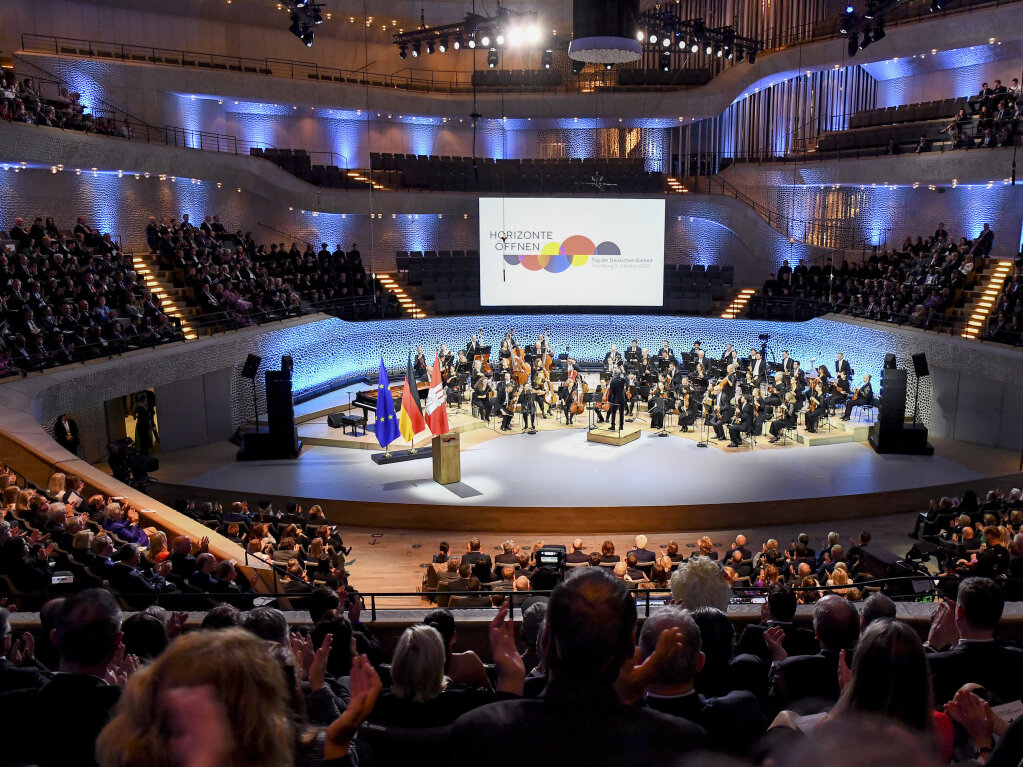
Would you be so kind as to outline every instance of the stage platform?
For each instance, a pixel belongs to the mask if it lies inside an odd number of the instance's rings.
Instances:
[[[626,424],[623,428],[616,430],[612,430],[605,426],[601,426],[587,431],[586,439],[589,442],[620,447],[626,445],[639,439],[642,434],[642,429],[640,425],[636,424]]]

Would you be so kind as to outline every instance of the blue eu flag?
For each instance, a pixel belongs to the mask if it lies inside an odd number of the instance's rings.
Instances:
[[[379,372],[375,431],[379,444],[384,449],[399,436],[399,428],[392,395],[389,385],[388,378],[383,359],[381,358]]]

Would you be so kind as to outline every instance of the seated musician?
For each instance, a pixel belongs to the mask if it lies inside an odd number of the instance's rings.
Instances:
[[[786,380],[786,376],[783,372],[779,371],[774,374],[773,383],[769,386],[768,395],[765,399],[765,404],[774,407],[782,406],[783,398],[790,388]]]
[[[465,351],[459,351],[458,356],[458,360],[455,366],[455,373],[460,374],[466,374],[470,372],[471,366],[469,359]],[[482,367],[482,360],[481,365]]]
[[[728,425],[730,440],[730,447],[736,448],[741,446],[742,439],[742,435],[750,433],[753,429],[755,417],[753,404],[746,395],[740,395],[737,399],[737,407],[738,411],[735,416],[736,422]]]
[[[497,407],[502,417],[501,431],[511,431],[511,422],[514,416],[514,410],[513,406],[518,396],[515,385],[511,379],[510,373],[506,372],[503,381],[498,384],[497,389]]]
[[[665,340],[662,348],[659,353],[659,356],[667,360],[674,360],[675,356],[672,348],[667,340]]]
[[[705,366],[701,363],[697,363],[692,378],[693,385],[697,388],[705,388],[707,381],[707,371]]]
[[[417,346],[414,361],[414,375],[418,381],[429,381],[429,371],[427,365],[426,359],[421,346]]]
[[[631,366],[638,363],[645,350],[641,350],[638,344],[638,340],[633,339],[630,346],[625,353],[625,360]]]
[[[841,419],[848,422],[851,418],[852,409],[857,405],[868,405],[872,402],[873,396],[871,382],[871,376],[868,374],[863,374],[863,384],[857,389],[852,397],[846,402],[845,411]]]
[[[823,382],[827,383],[832,377],[826,365],[822,365],[814,367],[818,376]],[[811,359],[811,366],[813,367],[815,363],[815,359]]]
[[[489,420],[490,414],[489,394],[490,392],[489,381],[485,376],[479,375],[473,385],[473,390],[471,402],[474,413],[482,420]]]
[[[635,371],[640,377],[645,377],[651,375],[653,371],[653,362],[649,357],[646,349],[642,349],[641,354],[636,366]]]
[[[810,433],[816,433],[819,420],[825,412],[825,404],[826,396],[822,390],[822,382],[820,378],[810,380],[809,388],[807,395],[808,409],[804,416],[804,420],[806,431]]]
[[[439,361],[442,366],[448,364],[449,360],[454,358],[453,353],[448,350],[445,344],[442,343],[440,349],[438,353]]]
[[[760,437],[763,433],[763,425],[770,417],[771,408],[767,406],[761,388],[757,387],[752,389],[751,402],[754,408],[754,419],[753,434]]]
[[[659,385],[655,385],[650,392],[650,396],[648,400],[648,411],[651,421],[651,428],[659,430],[663,428],[666,405],[664,394]],[[632,402],[629,406],[632,407]]]
[[[543,395],[546,387],[546,372],[542,369],[536,369],[533,375],[532,386],[535,394],[534,399],[535,408],[539,410],[541,418],[547,418],[546,405]]]
[[[735,352],[735,351],[731,343],[726,343],[726,346],[721,356],[721,360],[727,363],[731,361],[731,358]]]
[[[701,341],[697,340],[694,342],[690,352],[691,355],[696,355],[702,351],[701,345]]]
[[[635,373],[628,373],[626,376],[626,391],[632,394],[628,399],[626,414],[631,418],[634,416],[637,402],[639,398],[638,393],[639,381]]]
[[[605,355],[604,362],[605,369],[611,371],[618,367],[622,362],[622,358],[617,349],[616,345],[612,345],[610,351]]]
[[[790,375],[792,379],[798,386],[799,393],[805,390],[807,383],[805,374],[802,370],[799,361],[793,360],[792,367],[793,372]]]
[[[502,360],[510,359],[512,352],[512,345],[510,340],[507,336],[502,342],[500,348],[499,355]]]
[[[838,374],[832,385],[831,393],[828,397],[828,407],[833,410],[845,405],[850,395],[850,383],[846,372],[842,369]]]
[[[679,423],[682,432],[686,432],[692,427],[698,412],[698,400],[688,377],[683,375],[677,390],[678,397]]]
[[[604,422],[604,412],[597,406],[603,401],[604,389],[605,385],[603,381],[599,381],[593,395],[593,409],[599,424]]]
[[[725,435],[724,428],[731,420],[734,413],[734,409],[731,403],[731,398],[726,396],[722,383],[715,386],[713,398],[713,411],[707,423],[713,428],[716,440],[725,440]]]
[[[699,350],[695,356],[694,366],[698,366],[702,365],[705,370],[709,370],[709,361],[706,357],[704,350]]]
[[[785,395],[785,403],[783,407],[776,410],[776,416],[770,427],[771,437],[768,442],[774,443],[780,440],[781,432],[785,429],[791,429],[796,427],[797,412],[795,395],[790,392]]]
[[[800,386],[798,381],[795,377],[790,380],[790,386],[789,393],[792,393],[796,400],[797,412],[801,410],[806,403],[806,399],[803,390]]]

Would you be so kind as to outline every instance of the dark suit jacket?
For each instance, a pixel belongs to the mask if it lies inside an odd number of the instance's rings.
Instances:
[[[463,554],[460,560],[462,564],[466,564],[474,565],[481,560],[485,561],[491,569],[493,569],[490,555],[479,551],[471,551]]]
[[[823,650],[815,655],[789,657],[773,668],[773,676],[772,697],[780,708],[788,708],[795,702],[805,699],[835,702],[839,696],[838,673],[839,651]]]
[[[617,404],[623,406],[627,405],[626,390],[626,379],[621,376],[615,376],[608,384],[609,391],[608,396],[608,402],[612,404]]]
[[[654,710],[691,721],[707,730],[711,743],[725,752],[740,755],[745,754],[766,729],[766,721],[755,696],[748,691],[733,691],[722,697],[709,698],[697,693],[678,697],[656,697],[648,694],[644,705]]]
[[[848,360],[843,359],[840,364],[836,358],[835,364],[835,368],[834,373],[836,377],[843,371],[847,374],[847,376],[851,375],[851,367]]]
[[[767,629],[772,626],[779,626],[785,631],[783,646],[789,656],[816,655],[821,648],[813,632],[809,630],[796,627],[792,622],[770,621],[765,624],[755,624],[747,626],[744,630],[739,640],[736,651],[739,654],[747,653],[758,657],[770,663],[772,658],[764,639],[764,635]]]
[[[588,562],[588,555],[583,552],[571,551],[566,556],[566,563],[579,563]]]
[[[36,667],[32,666],[19,667],[5,658],[0,658],[0,692],[24,689],[37,689],[43,686],[48,680]]]
[[[8,738],[5,744],[5,759],[35,764],[41,767],[84,767],[96,764],[94,753],[96,737],[107,722],[121,694],[120,688],[109,685],[97,677],[81,674],[58,674],[39,690],[21,690],[0,696],[0,710],[5,711],[5,726],[8,732],[18,734],[17,738]],[[54,737],[53,711],[74,712],[73,716],[63,717],[59,726],[59,737]]]
[[[1023,678],[1023,649],[1005,644],[998,640],[988,641],[967,641],[955,645],[947,651],[928,655],[934,689],[935,704],[939,706],[949,701],[964,683],[973,682],[984,686],[1004,701],[1017,700],[1020,696],[1020,682]]]
[[[703,748],[708,742],[707,731],[691,722],[654,711],[624,704],[611,687],[598,688],[551,680],[539,698],[503,701],[480,707],[461,716],[455,723],[452,741],[455,747],[455,764],[477,763],[482,753],[491,767],[518,766],[522,761],[522,753],[515,749],[493,749],[493,743],[534,743],[529,760],[532,767],[563,767],[570,764],[584,764],[588,767],[615,766],[634,763],[639,755],[645,763],[675,762],[687,752]]]
[[[68,418],[68,427],[66,428],[59,417],[54,425],[54,436],[56,441],[62,446],[75,453],[80,442],[77,424],[73,419]],[[67,438],[69,434],[73,438],[69,441]]]

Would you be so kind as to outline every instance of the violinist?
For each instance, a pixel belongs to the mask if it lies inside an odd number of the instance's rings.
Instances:
[[[706,387],[707,383],[707,371],[705,366],[700,363],[697,363],[692,377],[693,387],[702,389]]]
[[[833,383],[831,393],[828,398],[827,405],[830,409],[836,409],[845,405],[850,396],[851,386],[846,372],[843,370],[838,373],[837,377]]]
[[[730,436],[730,447],[737,448],[741,446],[742,434],[748,434],[753,430],[755,417],[753,404],[746,395],[740,395],[737,401],[738,407],[738,411],[735,415],[735,423],[729,424],[728,428]]]
[[[636,405],[638,398],[638,391],[639,383],[635,373],[627,373],[626,378],[627,408],[627,414],[631,420],[634,416]]]
[[[542,394],[547,388],[546,372],[541,368],[535,370],[532,381],[532,389],[534,393],[535,404],[540,413],[540,417],[546,419],[547,415],[544,398]]]
[[[427,381],[429,378],[429,374],[426,359],[421,346],[417,346],[414,361],[414,376],[419,381]]]
[[[801,393],[806,389],[807,381],[805,374],[802,370],[799,361],[793,360],[792,367],[793,371],[790,375],[791,379],[797,384],[799,393]]]
[[[518,397],[517,386],[512,382],[510,373],[505,376],[505,380],[498,384],[497,391],[497,406],[502,418],[501,431],[511,431],[511,422],[514,416],[514,404]]]
[[[635,371],[640,378],[645,378],[651,375],[653,370],[653,362],[649,357],[646,349],[642,349],[640,355],[639,359],[635,367]]]
[[[605,384],[599,380],[593,396],[593,409],[597,419],[598,423],[604,423],[603,411],[596,404],[603,401]]]
[[[682,432],[686,432],[692,427],[697,415],[696,398],[694,395],[693,388],[687,376],[682,376],[681,381],[678,387],[678,397],[679,423]]]
[[[727,397],[730,399],[735,396],[736,380],[735,365],[728,365],[726,369],[726,374],[720,383],[724,389]]]
[[[648,411],[651,421],[651,428],[659,430],[663,429],[666,406],[666,401],[659,385],[655,385],[651,390],[650,396],[648,400]]]
[[[725,395],[725,391],[723,385],[719,383],[714,389],[713,402],[713,411],[707,423],[713,428],[715,435],[714,439],[721,440],[725,439],[724,427],[730,422],[734,413],[730,398]]]
[[[869,405],[873,398],[871,382],[871,376],[868,374],[864,374],[862,379],[863,383],[860,387],[856,389],[852,397],[847,401],[842,419],[848,422],[851,418],[852,409],[857,405]]]
[[[763,424],[770,417],[769,412],[770,408],[766,404],[761,388],[757,387],[752,390],[751,400],[754,410],[754,417],[753,434],[759,436],[763,434]]]
[[[536,431],[536,426],[535,415],[537,398],[533,387],[528,384],[521,386],[517,402],[520,407],[523,418],[523,430]]]
[[[810,380],[807,395],[808,409],[804,416],[804,420],[806,431],[810,433],[816,433],[817,429],[818,423],[824,412],[825,399],[825,395],[822,390],[822,383],[820,378]]]
[[[453,353],[448,350],[445,344],[442,343],[438,353],[439,361],[442,367],[448,364],[454,357]]]
[[[823,382],[827,383],[831,378],[830,372],[826,366],[827,365],[816,366],[815,370],[818,376]],[[811,359],[811,366],[813,367],[816,359]]]
[[[699,350],[695,357],[695,366],[702,365],[705,371],[710,369],[710,361],[706,357],[704,350]]]
[[[785,429],[792,429],[796,427],[797,412],[796,405],[796,398],[794,394],[790,392],[785,395],[784,406],[776,410],[776,416],[770,427],[771,438],[769,440],[770,443],[775,443],[779,441],[781,432]]]
[[[645,351],[640,349],[637,339],[633,339],[630,346],[625,353],[625,359],[630,368],[638,364]]]
[[[674,362],[670,362],[665,377],[667,388],[669,392],[677,390],[681,383],[684,377]]]
[[[793,377],[790,381],[790,386],[789,393],[792,393],[796,400],[796,406],[797,412],[801,410],[806,403],[806,399],[797,379]]]
[[[605,355],[604,362],[605,368],[610,372],[614,372],[617,367],[622,364],[622,357],[618,351],[616,345],[612,345],[610,351]]]
[[[473,385],[473,391],[471,401],[473,410],[481,420],[489,420],[490,414],[490,407],[489,398],[490,390],[488,379],[480,374]]]

